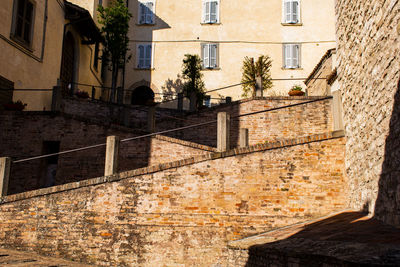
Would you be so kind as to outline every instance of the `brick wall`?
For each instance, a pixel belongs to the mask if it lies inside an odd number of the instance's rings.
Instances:
[[[400,107],[399,79],[400,75],[400,42],[399,38],[400,8],[400,2],[396,0],[374,0],[370,1],[344,0],[337,0],[336,5],[338,52],[338,76],[342,97],[347,140],[346,167],[349,177],[351,193],[350,197],[351,205],[356,208],[368,207],[378,218],[395,225],[400,225],[400,139]]]
[[[41,112],[5,112],[0,115],[0,156],[6,156],[11,157],[15,160],[51,153],[43,150],[43,141],[59,141],[61,151],[105,143],[107,136],[116,135],[125,138],[137,136],[145,134],[125,127],[114,125],[103,125],[82,119]],[[213,149],[163,136],[156,136],[152,138],[146,138],[122,143],[120,149],[120,159],[119,170],[121,171],[139,168],[192,156],[207,153]],[[105,146],[59,156],[55,184],[62,184],[104,175]],[[40,188],[49,184],[46,180],[47,159],[40,159],[31,161],[12,164],[9,192],[14,193]]]
[[[331,99],[297,106],[254,115],[231,120],[231,147],[236,147],[239,143],[239,128],[249,128],[249,143],[254,144],[278,140],[284,138],[292,138],[326,132],[332,130]],[[157,130],[170,129],[174,127],[180,127],[208,121],[217,120],[217,112],[227,112],[233,117],[249,113],[303,102],[318,99],[318,97],[270,97],[262,99],[248,99],[204,110],[199,112],[186,115],[180,121],[166,118],[159,119],[156,124]],[[175,133],[167,134],[170,136],[197,143],[216,147],[216,123],[189,129]]]
[[[227,242],[257,233],[327,214],[345,207],[346,197],[346,178],[342,175],[345,138],[333,139],[331,133],[232,150],[224,153],[215,153],[127,172],[115,176],[103,177],[5,197],[0,207],[0,246],[31,250],[48,255],[55,255],[105,266],[225,266],[228,258]]]

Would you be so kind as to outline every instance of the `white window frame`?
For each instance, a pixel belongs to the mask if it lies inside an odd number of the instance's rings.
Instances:
[[[205,24],[216,24],[220,23],[220,0],[202,0],[202,23]],[[212,17],[211,9],[212,3],[215,3],[216,6],[215,17],[216,18]]]
[[[297,69],[301,67],[301,44],[297,43],[287,43],[283,44],[283,68],[286,69]]]
[[[156,0],[142,0],[138,1],[138,24],[141,25],[154,25],[155,23],[155,14]],[[149,6],[151,3],[152,7],[150,10]],[[144,13],[142,12],[145,11]]]
[[[140,43],[136,45],[136,68],[139,69],[153,69],[154,67],[154,47],[155,47],[154,43]],[[140,50],[142,46],[143,52],[142,54]]]
[[[301,24],[301,0],[282,0],[282,23],[285,24]],[[293,11],[295,11],[293,7],[294,3],[297,3],[297,14]]]
[[[201,45],[201,56],[203,69],[215,69],[219,68],[219,59],[218,61],[219,55],[219,45],[216,43],[204,43],[202,44]],[[210,55],[214,54],[214,57]]]

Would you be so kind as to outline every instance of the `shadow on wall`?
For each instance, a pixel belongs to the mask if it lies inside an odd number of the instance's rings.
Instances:
[[[128,83],[124,85],[126,89],[124,95],[124,103],[129,104],[133,104],[147,102],[148,99],[141,99],[142,94],[138,93],[136,89],[143,89],[143,86],[150,90],[152,90],[155,95],[155,100],[159,100],[158,97],[161,92],[152,82],[152,70],[154,67],[154,57],[157,48],[154,43],[153,32],[159,30],[172,28],[167,23],[153,12],[154,8],[153,3],[149,2],[143,4],[139,1],[135,0],[136,1],[129,1],[129,10],[133,16],[130,21],[129,35],[130,37],[130,50],[132,54],[131,62],[127,65],[133,67],[127,67],[135,70],[130,72],[126,70],[126,72],[130,77],[126,76],[125,78]]]
[[[379,188],[378,195],[375,206],[375,215],[378,219],[397,226],[400,226],[400,81],[399,81],[396,92],[394,96],[394,104],[389,127],[389,133],[386,139],[385,146],[384,162],[383,163],[381,175],[379,182]]]

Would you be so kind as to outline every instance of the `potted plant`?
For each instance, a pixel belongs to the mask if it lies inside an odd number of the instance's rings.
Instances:
[[[78,90],[75,94],[76,97],[80,98],[85,99],[89,98],[89,94],[85,91],[82,91]]]
[[[303,96],[306,94],[304,93],[306,92],[302,91],[302,87],[299,85],[295,85],[290,89],[289,93],[288,91],[289,96]]]
[[[21,100],[18,100],[15,102],[12,101],[8,103],[3,105],[5,110],[16,111],[21,111],[28,105],[24,103],[23,104]]]

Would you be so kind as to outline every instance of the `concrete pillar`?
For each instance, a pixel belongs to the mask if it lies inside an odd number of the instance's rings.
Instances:
[[[229,114],[225,112],[219,112],[217,116],[217,149],[220,153],[221,152],[229,150],[230,146],[230,114]]]
[[[183,101],[184,97],[183,93],[178,93],[178,104],[177,109],[180,111],[184,110],[183,109]]]
[[[332,108],[333,126],[333,130],[336,131],[340,130],[344,130],[343,117],[343,112],[341,98],[340,91],[338,90],[333,92],[332,93],[333,98],[332,101]]]
[[[53,89],[52,96],[52,100],[51,111],[60,111],[61,104],[62,98],[62,93],[61,86],[54,86]]]
[[[106,154],[105,165],[105,169],[104,176],[107,176],[112,175],[117,173],[118,169],[119,146],[120,139],[118,136],[108,136],[107,139]]]
[[[155,121],[156,107],[154,106],[152,106],[148,108],[148,123],[147,128],[148,132],[152,133],[155,132]]]
[[[258,97],[263,97],[263,93],[262,78],[259,76],[257,76],[256,79],[256,91],[255,96]]]
[[[249,130],[246,128],[241,128],[239,134],[239,146],[241,147],[245,147],[249,146]]]
[[[6,196],[8,192],[9,177],[10,173],[11,165],[11,158],[7,157],[4,157],[0,158],[0,197]]]

